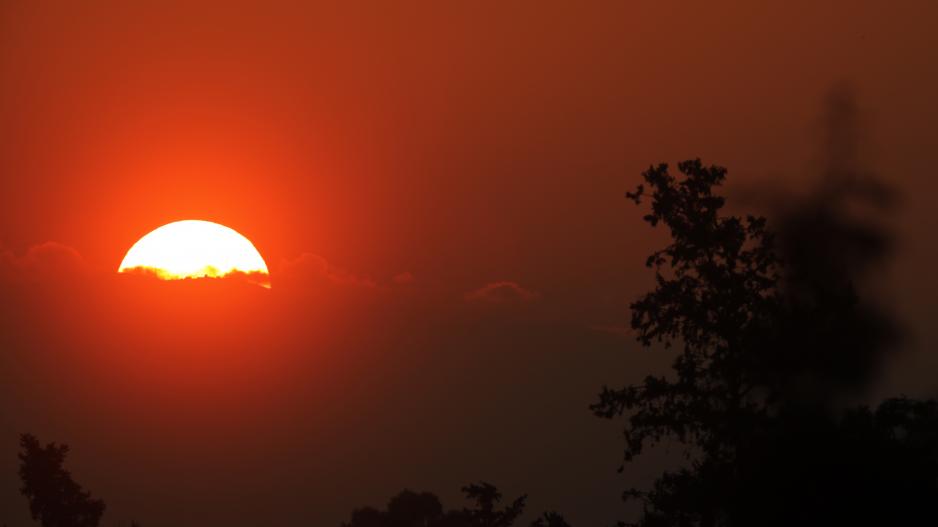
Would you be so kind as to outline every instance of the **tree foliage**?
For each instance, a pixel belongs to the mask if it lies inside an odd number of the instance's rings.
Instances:
[[[644,500],[639,526],[693,526],[869,524],[917,514],[937,515],[924,505],[938,499],[938,415],[934,401],[889,400],[876,409],[837,410],[840,399],[864,386],[895,335],[892,322],[858,295],[857,279],[869,263],[881,257],[887,245],[874,229],[841,215],[839,197],[831,193],[780,218],[778,231],[770,231],[764,217],[726,215],[725,200],[718,192],[727,170],[693,160],[679,163],[680,178],[673,177],[664,163],[643,173],[645,184],[627,195],[638,204],[650,197],[651,206],[645,222],[668,229],[672,243],[648,257],[646,264],[655,272],[655,288],[632,304],[631,325],[641,346],[679,347],[669,376],[649,376],[638,385],[604,389],[592,410],[601,417],[626,416],[624,459],[629,462],[647,446],[666,440],[683,445],[689,463],[684,469],[664,473],[649,490],[630,489],[624,497]]]
[[[494,485],[483,482],[462,487],[463,494],[472,502],[472,506],[443,512],[442,504],[436,495],[426,492],[418,493],[408,490],[403,491],[389,501],[385,512],[368,506],[353,511],[350,522],[344,523],[342,527],[511,527],[519,519],[525,508],[526,496],[520,496],[504,507],[500,507],[503,496]],[[566,523],[557,523],[555,518],[553,523],[536,523],[537,527],[564,527]],[[558,515],[550,512],[549,517],[563,519]]]
[[[531,527],[570,527],[570,526],[562,515],[555,512],[551,511],[543,514],[542,517],[537,518],[531,525]]]
[[[758,382],[747,351],[764,336],[776,305],[778,261],[772,249],[772,238],[765,228],[765,218],[721,216],[725,199],[712,191],[724,180],[726,171],[719,167],[705,167],[697,160],[680,163],[679,170],[688,176],[680,182],[671,177],[665,164],[650,168],[643,176],[652,189],[652,211],[643,219],[653,226],[661,224],[669,229],[673,243],[649,256],[645,264],[655,270],[656,289],[633,303],[631,325],[644,347],[658,342],[669,348],[678,341],[684,346],[672,365],[677,379],[649,375],[643,384],[615,390],[605,388],[593,410],[606,418],[633,410],[626,434],[625,458],[630,461],[650,441],[655,442],[668,435],[716,454],[733,446],[726,441],[737,434],[733,428],[760,417],[764,409],[749,397]],[[644,185],[627,195],[638,204],[646,194]]]
[[[37,438],[29,434],[23,434],[20,439],[21,451],[18,456],[20,461],[19,473],[22,483],[21,492],[28,500],[32,518],[40,522],[43,527],[97,527],[105,508],[103,501],[94,498],[72,479],[70,472],[63,467],[69,450],[68,446],[52,443],[42,446]]]

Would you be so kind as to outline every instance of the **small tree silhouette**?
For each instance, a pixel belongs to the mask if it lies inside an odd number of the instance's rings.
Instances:
[[[21,451],[18,456],[20,461],[19,474],[23,484],[20,491],[28,500],[32,518],[40,522],[43,527],[97,527],[105,508],[103,501],[91,498],[90,494],[72,479],[70,472],[63,467],[65,459],[69,451],[69,446],[50,443],[43,447],[32,434],[23,434],[20,439]]]

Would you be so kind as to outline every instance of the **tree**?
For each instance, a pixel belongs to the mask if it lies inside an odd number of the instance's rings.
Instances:
[[[503,496],[495,486],[485,482],[481,482],[461,488],[467,498],[475,501],[475,508],[464,508],[459,516],[465,519],[467,523],[473,527],[510,527],[523,512],[526,501],[526,495],[518,497],[509,505],[503,509],[496,509]]]
[[[22,450],[18,455],[20,462],[19,473],[22,483],[21,492],[28,500],[32,518],[40,522],[43,527],[97,527],[105,508],[103,501],[94,498],[72,479],[70,472],[63,467],[65,459],[69,451],[69,446],[50,443],[44,446],[31,434],[22,434],[20,440]]]
[[[712,191],[725,179],[725,168],[704,166],[698,160],[679,163],[679,170],[688,177],[679,182],[669,175],[667,164],[652,167],[642,175],[652,188],[652,212],[643,219],[653,226],[665,224],[674,242],[649,256],[645,264],[655,269],[656,289],[632,304],[631,325],[642,345],[683,343],[683,349],[673,363],[676,380],[649,376],[642,385],[616,390],[604,389],[593,411],[608,418],[628,410],[637,410],[630,418],[630,426],[626,431],[626,461],[639,454],[650,439],[655,441],[668,434],[694,442],[715,455],[736,443],[734,430],[726,428],[747,420],[758,419],[764,408],[753,404],[750,396],[756,380],[747,374],[747,352],[751,342],[761,340],[777,304],[775,291],[778,263],[764,218],[720,216],[725,199]],[[644,196],[644,185],[627,195],[639,204]]]
[[[830,193],[780,218],[780,232],[769,231],[765,217],[724,215],[725,199],[717,193],[727,170],[692,160],[678,164],[682,179],[673,178],[664,163],[642,174],[650,190],[651,210],[644,218],[650,225],[668,228],[672,242],[646,259],[646,264],[655,271],[655,289],[632,304],[632,327],[641,345],[680,346],[669,376],[649,376],[640,384],[617,389],[604,388],[592,411],[603,418],[627,415],[624,458],[629,462],[649,445],[668,440],[684,446],[688,467],[661,475],[650,490],[629,489],[624,497],[643,499],[644,507],[638,525],[725,526],[895,523],[896,518],[936,517],[926,505],[938,498],[938,421],[934,402],[893,399],[874,411],[864,408],[839,411],[840,396],[864,386],[894,334],[890,320],[859,297],[855,282],[870,261],[880,258],[885,246],[874,231],[839,214],[839,196]],[[644,185],[627,195],[638,204],[646,197]]]
[[[473,506],[444,512],[441,503],[435,495],[425,492],[420,494],[406,489],[390,500],[386,511],[381,511],[372,507],[366,507],[354,510],[350,522],[341,524],[345,527],[511,527],[523,513],[527,496],[520,496],[503,508],[498,508],[503,496],[495,486],[485,482],[462,487],[463,494],[473,502]],[[547,513],[544,518],[549,522],[545,525],[539,520],[534,525],[538,527],[569,527],[557,513]]]
[[[562,515],[555,512],[547,512],[541,517],[536,519],[531,525],[531,527],[570,527]]]

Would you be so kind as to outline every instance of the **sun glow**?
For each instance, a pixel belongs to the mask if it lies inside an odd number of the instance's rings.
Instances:
[[[128,251],[118,269],[120,273],[137,272],[151,274],[161,279],[170,280],[211,277],[215,278],[241,272],[262,286],[269,287],[269,275],[267,266],[258,251],[248,239],[231,228],[213,222],[197,220],[183,220],[164,225],[141,237]]]

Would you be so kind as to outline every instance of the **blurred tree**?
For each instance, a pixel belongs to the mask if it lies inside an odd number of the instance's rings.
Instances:
[[[20,440],[22,450],[18,455],[20,462],[19,473],[22,483],[21,492],[28,500],[32,518],[40,522],[43,527],[97,527],[105,508],[103,501],[94,499],[75,482],[63,465],[69,450],[68,446],[52,443],[42,446],[36,438],[29,434],[22,434]]]
[[[685,446],[688,467],[663,474],[649,491],[630,489],[624,497],[644,500],[639,526],[846,525],[890,524],[914,518],[938,519],[930,504],[938,500],[938,415],[934,402],[891,399],[874,412],[866,408],[838,411],[840,400],[865,386],[896,334],[890,319],[859,298],[855,281],[870,263],[882,258],[887,245],[877,231],[841,215],[839,195],[827,194],[780,217],[778,234],[769,231],[764,217],[723,215],[724,198],[715,192],[725,179],[726,169],[691,160],[677,165],[684,178],[675,180],[663,163],[642,174],[650,190],[651,210],[644,221],[668,228],[672,243],[648,257],[646,264],[655,270],[656,288],[633,303],[631,324],[641,345],[680,346],[669,376],[649,376],[640,384],[617,389],[604,388],[592,410],[601,417],[627,416],[624,459],[630,462],[645,446],[669,439]],[[627,195],[638,204],[645,196],[645,186]]]

